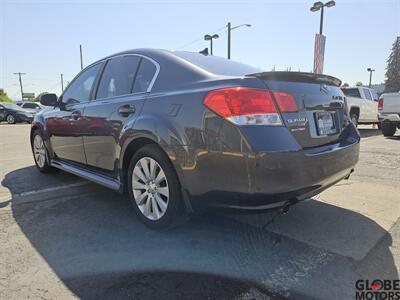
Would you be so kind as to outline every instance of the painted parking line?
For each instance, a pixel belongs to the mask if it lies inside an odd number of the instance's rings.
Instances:
[[[72,188],[87,185],[91,183],[87,181],[81,181],[76,183],[59,186],[42,189],[38,190],[34,190],[26,192],[24,192],[16,194],[14,195],[20,197],[33,195],[43,193],[52,192],[60,190]]]

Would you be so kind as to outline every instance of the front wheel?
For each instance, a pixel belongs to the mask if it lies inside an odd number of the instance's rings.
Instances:
[[[387,137],[392,136],[395,134],[396,130],[396,125],[395,123],[387,122],[382,122],[381,127],[382,127],[382,131],[383,135]]]
[[[11,114],[9,114],[6,118],[7,123],[10,124],[15,124],[16,122],[16,121],[15,117]]]
[[[356,128],[358,125],[358,115],[356,114],[352,114],[351,116],[351,120],[355,126]]]
[[[144,224],[153,229],[167,229],[179,224],[184,220],[186,215],[183,202],[179,181],[173,167],[166,154],[156,145],[147,145],[137,151],[131,160],[128,172],[128,186],[130,199],[138,216]]]
[[[34,158],[35,163],[38,170],[43,173],[47,173],[52,171],[55,169],[54,168],[50,166],[49,161],[47,150],[40,131],[36,130],[33,135],[32,144],[32,150]]]

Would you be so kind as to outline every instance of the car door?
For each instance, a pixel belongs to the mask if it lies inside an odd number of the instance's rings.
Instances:
[[[98,168],[117,176],[118,172],[118,158],[120,149],[119,138],[121,132],[124,126],[132,127],[142,108],[146,96],[157,70],[157,64],[149,59],[136,55],[125,55],[112,58],[107,61],[98,84],[96,95],[94,100],[90,101],[87,105],[84,112],[84,117],[88,122],[88,130],[83,139],[86,156],[88,165]]]
[[[5,118],[5,114],[6,110],[4,106],[0,105],[0,121],[4,120]]]
[[[374,120],[374,114],[373,107],[375,103],[374,102],[371,94],[369,90],[370,89],[364,88],[363,89],[365,104],[367,115],[366,119],[370,122]]]
[[[372,115],[373,121],[378,122],[378,103],[379,97],[377,93],[373,90],[370,90],[370,92],[372,96],[372,100],[373,100],[371,104]]]
[[[85,105],[90,100],[97,76],[102,65],[101,62],[87,68],[78,75],[71,83],[59,98],[59,107],[46,115],[46,125],[49,133],[51,146],[57,158],[68,161],[84,164],[86,164],[86,158],[83,145],[83,134],[86,132],[85,127],[87,125],[86,120],[82,117]]]

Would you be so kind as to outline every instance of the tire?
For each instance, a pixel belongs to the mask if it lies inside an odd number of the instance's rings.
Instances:
[[[139,149],[132,158],[130,164],[128,171],[128,188],[129,196],[135,211],[140,220],[147,226],[152,229],[162,230],[172,228],[184,222],[187,218],[187,214],[185,210],[179,181],[174,169],[167,155],[156,145],[147,145]]]
[[[389,122],[382,122],[381,126],[382,128],[382,132],[385,137],[393,136],[395,134],[396,130],[396,124]]]
[[[10,114],[6,116],[6,120],[8,124],[15,124],[16,122],[16,118],[11,114]]]
[[[352,115],[351,113],[351,120],[355,126],[356,128],[358,125],[358,118],[359,118],[357,114],[353,113]]]
[[[36,166],[39,171],[43,173],[49,173],[55,171],[55,169],[49,165],[49,157],[48,152],[42,137],[40,130],[36,130],[33,134],[32,143],[31,147],[35,163]]]

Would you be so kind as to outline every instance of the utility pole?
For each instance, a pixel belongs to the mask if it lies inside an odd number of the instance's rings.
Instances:
[[[83,68],[83,60],[82,49],[82,45],[80,45],[80,57],[81,71]]]
[[[63,79],[63,75],[61,72],[61,89],[63,93],[64,88]]]
[[[21,75],[26,75],[26,73],[16,72],[18,73],[13,73],[14,75],[18,75],[19,77],[20,88],[21,94],[21,101],[23,101],[23,88]]]

